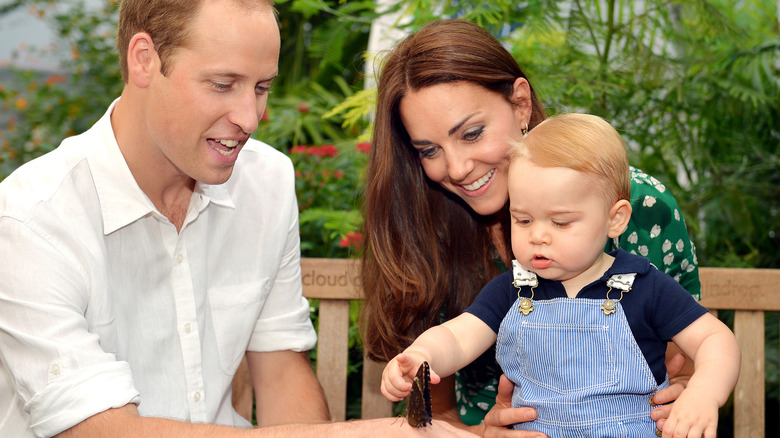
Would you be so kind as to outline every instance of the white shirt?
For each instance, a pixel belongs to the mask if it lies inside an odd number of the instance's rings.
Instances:
[[[309,350],[316,342],[306,299],[302,297],[298,221],[293,168],[289,158],[265,144],[252,140],[242,149],[229,182],[219,186],[197,185],[181,232],[159,213],[135,182],[115,141],[110,120],[111,108],[87,133],[64,140],[58,149],[19,168],[0,185],[0,436],[52,436],[107,408],[138,402],[140,414],[196,422],[249,426],[231,407],[231,380],[245,351]]]

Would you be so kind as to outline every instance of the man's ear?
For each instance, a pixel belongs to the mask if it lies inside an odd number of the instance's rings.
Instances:
[[[609,221],[608,238],[614,238],[620,236],[626,229],[631,216],[632,210],[630,203],[626,200],[623,199],[618,201],[610,208],[609,215]]]
[[[160,72],[160,60],[151,37],[148,33],[140,32],[134,35],[131,39],[128,46],[128,81],[139,87],[143,88],[149,85],[154,74]]]

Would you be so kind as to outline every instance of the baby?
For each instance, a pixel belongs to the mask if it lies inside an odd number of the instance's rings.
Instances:
[[[619,250],[607,254],[603,250],[608,239],[621,235],[631,215],[629,166],[623,139],[606,121],[594,115],[566,114],[547,119],[514,145],[510,156],[509,189],[513,259],[513,268],[490,281],[461,316],[425,331],[412,345],[389,362],[382,377],[382,393],[393,402],[408,396],[414,376],[422,361],[430,363],[432,384],[464,367],[495,343],[497,359],[504,373],[514,382],[513,407],[535,407],[538,417],[532,422],[516,424],[514,428],[542,432],[550,436],[652,436],[657,429],[650,416],[652,394],[669,385],[664,363],[666,344],[671,340],[694,361],[695,372],[674,406],[662,432],[664,437],[716,437],[718,411],[733,390],[739,373],[740,351],[733,333],[690,296],[674,279],[656,269],[644,258]]]

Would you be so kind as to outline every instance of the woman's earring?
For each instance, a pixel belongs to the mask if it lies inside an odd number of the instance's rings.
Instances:
[[[526,123],[524,128],[521,131],[521,132],[524,138],[528,133],[529,131],[528,123]]]

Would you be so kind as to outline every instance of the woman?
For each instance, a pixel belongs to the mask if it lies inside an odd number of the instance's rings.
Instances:
[[[507,172],[508,139],[517,138],[545,119],[545,110],[516,61],[494,37],[475,24],[460,20],[435,21],[405,39],[386,58],[379,80],[372,149],[366,180],[364,215],[365,248],[362,274],[365,302],[361,318],[365,346],[372,359],[389,360],[427,328],[459,315],[488,281],[506,268],[510,259]],[[609,245],[647,256],[658,268],[674,277],[697,299],[700,288],[694,250],[675,200],[658,181],[632,168],[633,217],[626,232]],[[435,417],[473,426],[481,422],[495,399],[500,371],[495,362],[494,351],[489,351],[469,367],[432,388]],[[654,402],[674,401],[683,388],[679,384],[657,394]],[[653,419],[664,418],[669,412],[660,409]],[[675,371],[675,364],[666,364]]]

